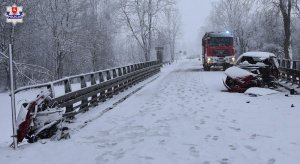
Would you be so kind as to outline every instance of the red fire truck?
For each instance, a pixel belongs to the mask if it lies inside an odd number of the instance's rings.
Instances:
[[[211,67],[217,67],[215,66],[223,67],[223,71],[224,70],[229,67],[232,66],[235,61],[235,54],[236,52],[234,48],[234,41],[233,36],[230,32],[226,31],[227,32],[208,32],[203,36],[202,41],[202,56],[203,66],[205,71],[209,71]]]

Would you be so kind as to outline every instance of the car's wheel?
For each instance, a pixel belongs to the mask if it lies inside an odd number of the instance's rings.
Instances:
[[[211,66],[207,66],[207,71],[210,71],[211,70]]]
[[[204,71],[207,71],[207,67],[206,64],[203,64],[203,67]]]
[[[229,68],[229,65],[223,65],[223,69],[224,71]]]

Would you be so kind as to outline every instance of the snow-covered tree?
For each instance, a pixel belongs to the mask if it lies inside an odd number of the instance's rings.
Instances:
[[[250,35],[250,31],[247,29],[250,24],[250,20],[249,18],[252,13],[253,9],[253,5],[255,1],[251,0],[219,0],[221,1],[216,1],[213,5],[209,19],[210,23],[213,28],[212,30],[217,31],[228,31],[232,32],[236,39],[237,40],[239,53],[242,53],[248,50],[248,45],[249,41],[248,39]]]
[[[158,18],[158,14],[166,7],[173,4],[172,1],[166,0],[120,0],[121,10],[123,15],[123,19],[127,26],[131,32],[132,36],[136,39],[137,42],[144,52],[145,60],[148,61],[150,60],[151,51],[152,47],[153,36],[153,32],[157,27]]]
[[[141,1],[127,0],[49,0],[42,1],[38,0],[31,0],[29,1],[14,1],[17,5],[22,6],[25,13],[24,23],[18,25],[14,27],[10,24],[6,23],[5,17],[0,17],[0,51],[7,53],[7,48],[9,43],[13,44],[13,52],[15,63],[17,86],[20,86],[44,82],[76,74],[104,69],[120,65],[125,65],[131,63],[145,61],[145,59],[150,60],[150,55],[156,40],[152,38],[156,36],[157,31],[162,31],[162,26],[158,26],[158,21],[161,17],[166,6],[175,5],[174,0],[145,0]],[[9,70],[7,58],[0,56],[0,88],[8,89],[9,85]],[[0,0],[1,13],[5,13],[6,6],[12,5],[12,1]],[[126,22],[126,13],[130,22]],[[132,31],[129,27],[131,24],[134,28]],[[135,5],[136,8],[130,5]]]

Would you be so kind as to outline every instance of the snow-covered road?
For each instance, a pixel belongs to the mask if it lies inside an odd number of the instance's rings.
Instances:
[[[245,94],[224,92],[225,88],[222,83],[224,72],[204,72],[200,70],[200,62],[196,60],[184,60],[165,70],[161,73],[160,77],[119,105],[99,118],[91,122],[85,127],[74,133],[69,141],[49,142],[45,144],[37,143],[29,145],[24,145],[17,151],[1,147],[0,163],[66,163],[79,164],[83,163],[92,164],[184,164],[212,164],[216,163],[225,164],[229,163],[244,164],[271,164],[275,163],[288,164],[295,164],[300,162],[300,96],[284,96],[288,93],[279,93],[271,95],[258,97],[251,97]],[[292,103],[295,107],[291,107]]]

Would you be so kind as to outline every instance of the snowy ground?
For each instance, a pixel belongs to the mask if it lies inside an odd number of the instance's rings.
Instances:
[[[74,129],[70,140],[55,142],[49,141],[45,144],[38,143],[21,145],[19,149],[15,151],[7,147],[10,140],[5,130],[5,138],[0,140],[0,163],[50,163],[66,163],[79,164],[84,163],[93,164],[145,164],[212,164],[216,163],[225,164],[229,163],[240,164],[297,164],[300,160],[300,96],[285,96],[287,92],[280,92],[266,96],[252,97],[245,94],[224,92],[225,88],[222,83],[224,72],[201,72],[198,60],[185,60],[163,70],[158,79],[152,82],[128,99],[100,117],[94,117],[104,109],[102,105],[84,114],[76,120],[78,125],[85,119],[89,117],[96,118],[82,129],[70,124]],[[1,104],[1,129],[10,125],[10,118],[3,117]],[[4,96],[0,95],[1,103],[8,103],[10,99],[3,101]],[[292,103],[296,107],[291,107]],[[5,115],[9,115],[6,110]]]

